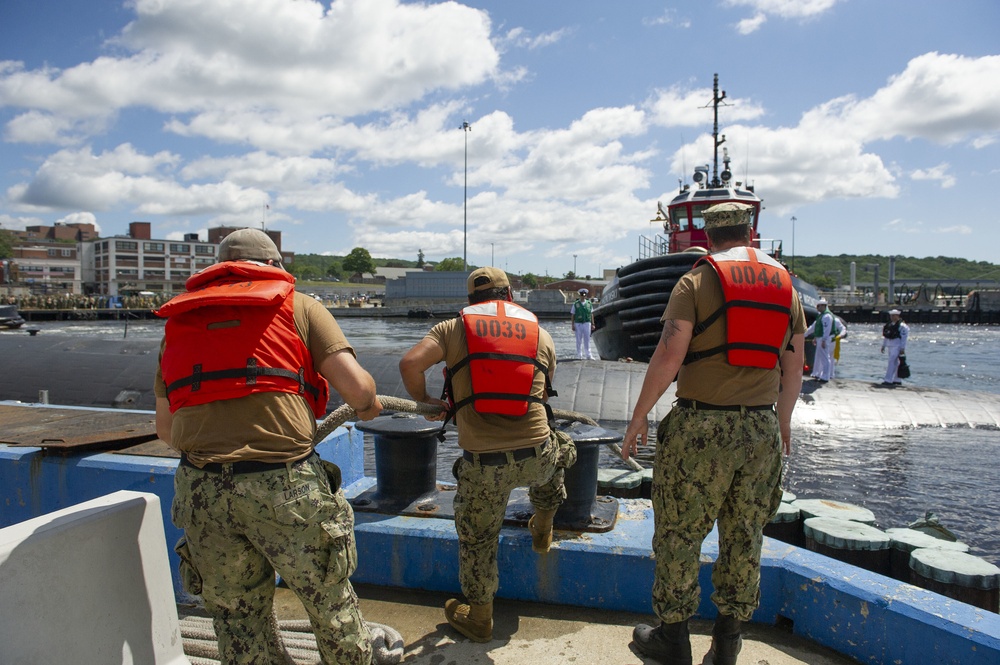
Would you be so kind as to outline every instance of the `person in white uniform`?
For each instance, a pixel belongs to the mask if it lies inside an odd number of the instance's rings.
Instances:
[[[806,331],[806,338],[812,338],[816,346],[813,368],[811,377],[825,383],[832,378],[833,370],[833,356],[835,328],[835,318],[828,308],[828,303],[825,299],[821,299],[816,303],[819,314],[815,320]]]
[[[590,339],[593,328],[593,305],[587,297],[589,291],[585,288],[579,288],[578,293],[578,298],[571,307],[571,324],[575,332],[576,346],[576,359],[592,359],[590,348]]]
[[[905,351],[909,330],[908,325],[902,320],[900,310],[894,308],[889,312],[890,322],[886,323],[883,329],[883,338],[881,353],[886,353],[888,348],[888,364],[883,381],[883,385],[901,385],[902,382],[897,375],[900,357]]]

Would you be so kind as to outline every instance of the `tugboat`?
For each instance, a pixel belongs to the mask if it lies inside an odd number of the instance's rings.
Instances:
[[[638,260],[617,270],[616,275],[607,285],[594,312],[595,328],[592,338],[602,359],[648,362],[659,341],[662,329],[660,320],[672,290],[679,278],[691,269],[697,260],[708,254],[708,245],[702,213],[706,208],[729,201],[752,206],[752,245],[781,261],[781,240],[762,240],[757,230],[762,201],[756,194],[752,185],[733,180],[727,148],[722,149],[722,169],[719,173],[719,149],[726,139],[719,135],[718,110],[727,93],[719,90],[717,73],[714,78],[712,107],[714,114],[714,155],[710,174],[709,165],[697,166],[693,175],[694,185],[683,184],[679,192],[664,209],[662,203],[657,203],[657,215],[652,221],[662,223],[663,233],[640,237]],[[816,318],[819,296],[815,287],[792,274],[792,282],[800,297],[810,323]],[[815,348],[807,343],[807,355]],[[813,364],[810,356],[806,365]]]

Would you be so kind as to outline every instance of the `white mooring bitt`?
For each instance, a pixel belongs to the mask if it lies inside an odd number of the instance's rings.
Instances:
[[[186,664],[171,578],[159,498],[152,494],[119,490],[108,495],[0,529],[0,663],[73,663],[81,665],[136,664],[175,665]]]

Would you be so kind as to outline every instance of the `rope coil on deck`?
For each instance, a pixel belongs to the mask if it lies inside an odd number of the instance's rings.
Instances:
[[[285,620],[278,622],[272,612],[271,620],[279,641],[278,650],[284,652],[289,665],[312,665],[322,661],[310,622],[306,620]],[[219,665],[221,658],[212,619],[203,617],[191,616],[179,620],[185,654],[193,665]],[[372,634],[373,662],[377,665],[395,665],[401,661],[404,653],[403,639],[399,632],[386,625],[372,622],[365,622]]]

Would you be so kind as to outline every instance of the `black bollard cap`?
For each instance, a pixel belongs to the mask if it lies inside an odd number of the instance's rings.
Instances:
[[[607,444],[621,442],[624,438],[623,434],[615,431],[575,421],[571,423],[567,423],[560,421],[557,425],[559,430],[569,435],[577,445],[600,444]]]
[[[392,415],[380,416],[368,421],[357,421],[354,426],[360,431],[370,433],[374,435],[398,438],[420,437],[435,434],[441,429],[441,423],[427,420],[421,415],[409,413],[397,413]]]

